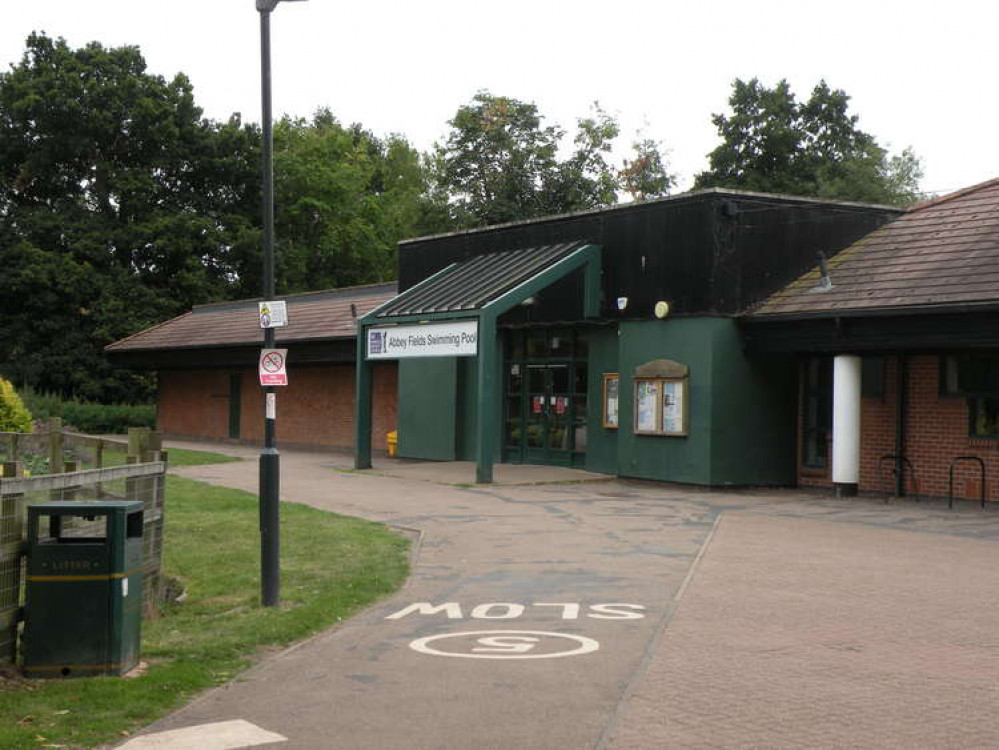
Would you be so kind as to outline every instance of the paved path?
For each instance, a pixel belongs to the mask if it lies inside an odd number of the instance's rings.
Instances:
[[[151,728],[152,732],[241,719],[288,740],[259,747],[307,748],[958,747],[999,746],[999,726],[991,711],[999,682],[999,565],[999,513],[962,508],[950,513],[938,505],[825,500],[786,493],[725,494],[617,481],[533,486],[455,487],[407,477],[405,463],[377,465],[381,476],[344,472],[346,457],[283,452],[282,498],[422,530],[425,536],[411,580],[401,592],[340,627],[269,661]],[[244,463],[177,469],[186,476],[256,491],[256,464]],[[439,470],[459,476],[462,467],[444,465]]]

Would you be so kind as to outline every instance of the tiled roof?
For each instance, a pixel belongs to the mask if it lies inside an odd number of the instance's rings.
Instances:
[[[462,262],[426,283],[409,289],[379,311],[378,318],[429,313],[476,310],[582,247],[584,242],[571,242],[477,256]]]
[[[194,307],[192,311],[121,340],[106,347],[108,352],[147,351],[261,345],[262,333],[258,319],[258,299]],[[287,301],[289,325],[275,330],[277,344],[281,345],[299,342],[351,338],[356,335],[356,320],[396,295],[397,287],[394,283],[380,284],[278,297]]]
[[[915,206],[894,221],[876,230],[827,261],[831,287],[823,290],[818,266],[770,297],[749,314],[754,318],[777,316],[822,316],[908,308],[941,308],[999,302],[999,178]]]

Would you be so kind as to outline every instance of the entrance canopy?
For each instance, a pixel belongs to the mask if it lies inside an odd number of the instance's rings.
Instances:
[[[477,482],[491,482],[495,441],[499,428],[499,385],[496,373],[498,358],[496,327],[498,317],[578,269],[584,270],[584,317],[596,317],[599,313],[601,289],[601,254],[599,246],[578,241],[476,256],[448,266],[380,306],[358,321],[357,403],[355,466],[360,469],[370,467],[370,359],[387,355],[385,327],[402,324],[431,326],[442,321],[477,321],[477,333],[474,352],[478,362]]]
[[[377,308],[364,318],[364,322],[401,322],[416,318],[421,320],[462,318],[508,301],[508,309],[584,265],[596,264],[597,272],[593,281],[599,282],[599,247],[581,242],[572,242],[483,255],[450,265]],[[586,288],[585,313],[588,317],[597,315],[596,305],[599,301],[599,284],[593,287],[588,283]]]

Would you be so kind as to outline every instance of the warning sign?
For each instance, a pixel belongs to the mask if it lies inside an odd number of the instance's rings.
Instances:
[[[286,368],[287,349],[262,349],[259,364],[259,377],[261,386],[288,386],[288,378]]]
[[[265,329],[270,328],[284,327],[288,325],[287,308],[285,301],[265,301],[258,303],[258,310],[260,327]]]

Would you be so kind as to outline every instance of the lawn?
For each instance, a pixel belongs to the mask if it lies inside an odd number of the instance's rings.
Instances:
[[[259,607],[259,543],[257,499],[249,494],[169,476],[167,496],[165,571],[183,584],[188,594],[183,602],[166,605],[160,618],[143,622],[142,659],[149,663],[148,673],[136,678],[80,678],[69,680],[24,680],[13,677],[0,679],[0,747],[7,749],[48,747],[83,748],[120,739],[179,706],[200,691],[226,681],[253,663],[260,654],[323,630],[400,587],[407,573],[408,542],[380,525],[288,503],[282,504],[282,606],[275,608]],[[174,450],[170,452],[171,465],[176,465]]]
[[[167,449],[168,463],[170,467],[215,464],[239,461],[241,459],[234,457],[212,452],[194,450],[178,448]],[[104,465],[108,467],[127,464],[125,452],[109,450],[104,454]]]

